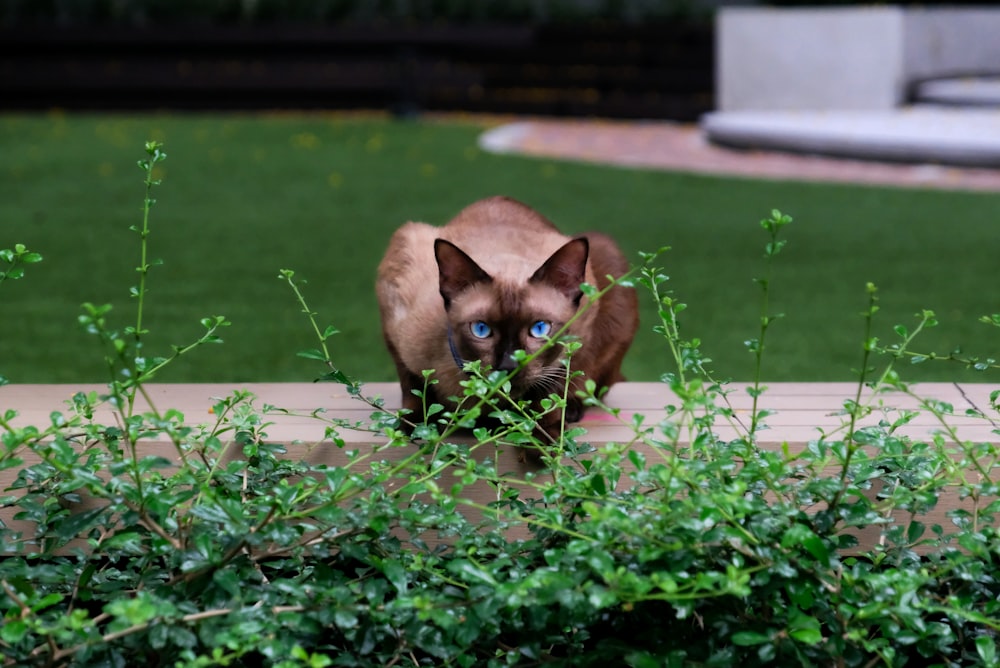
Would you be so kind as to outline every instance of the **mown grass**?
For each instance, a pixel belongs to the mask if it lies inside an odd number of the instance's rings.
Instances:
[[[1000,195],[718,178],[484,154],[474,144],[482,126],[474,122],[399,122],[381,118],[334,115],[159,115],[137,116],[48,114],[0,116],[0,248],[22,243],[46,257],[22,279],[0,289],[0,372],[15,382],[77,382],[105,380],[97,342],[75,323],[81,302],[114,303],[113,320],[122,327],[133,322],[128,287],[136,282],[138,239],[128,228],[139,223],[143,177],[135,165],[146,138],[164,141],[169,158],[162,166],[150,241],[153,257],[165,260],[150,273],[147,319],[151,355],[198,337],[200,317],[222,313],[232,321],[223,345],[201,350],[165,370],[160,381],[309,381],[320,370],[294,353],[315,345],[306,321],[278,270],[287,267],[310,280],[305,293],[322,321],[342,330],[331,345],[345,372],[369,381],[393,379],[393,367],[383,348],[372,286],[375,268],[392,229],[408,219],[442,224],[468,202],[493,194],[507,194],[533,205],[569,233],[598,228],[614,235],[631,256],[669,244],[673,249],[663,260],[674,291],[688,304],[682,332],[700,338],[720,377],[750,378],[753,361],[742,342],[758,333],[760,287],[751,279],[762,274],[764,235],[757,224],[774,206],[795,217],[771,284],[771,311],[787,315],[769,331],[764,378],[770,380],[850,380],[860,361],[866,281],[880,287],[879,333],[884,341],[893,340],[892,324],[910,322],[920,308],[934,309],[944,323],[921,340],[920,349],[1000,356],[996,330],[975,322],[981,314],[1000,312],[1000,291],[996,290]],[[643,330],[625,364],[630,380],[653,380],[669,367],[667,352],[651,330],[656,308],[644,297]],[[913,366],[912,379],[980,379],[943,363]]]

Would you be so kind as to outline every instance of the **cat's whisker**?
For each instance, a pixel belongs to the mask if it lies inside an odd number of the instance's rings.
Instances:
[[[561,395],[565,387],[566,376],[563,368],[559,367],[544,367],[533,381],[532,387],[543,390],[546,396],[550,394],[557,394]]]

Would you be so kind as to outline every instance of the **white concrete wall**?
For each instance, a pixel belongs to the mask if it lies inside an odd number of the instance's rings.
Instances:
[[[954,8],[904,9],[894,6],[804,8],[728,7],[717,13],[716,54],[716,82],[717,108],[722,111],[749,110],[889,110],[905,100],[907,85],[916,79],[968,72],[1000,72],[1000,8]]]
[[[904,53],[905,73],[910,81],[938,76],[959,75],[974,73],[1000,73],[1000,7],[971,8],[933,8],[906,10],[904,20]]]

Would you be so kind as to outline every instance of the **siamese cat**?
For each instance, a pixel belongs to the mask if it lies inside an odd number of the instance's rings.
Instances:
[[[563,236],[551,222],[528,206],[503,196],[474,202],[441,228],[417,222],[406,223],[394,233],[378,270],[376,289],[386,344],[398,370],[404,407],[420,417],[423,403],[411,390],[425,390],[424,370],[432,370],[436,384],[427,385],[427,404],[436,402],[454,410],[453,397],[461,397],[465,363],[478,360],[484,369],[514,372],[510,379],[512,399],[530,401],[536,409],[539,401],[553,393],[561,396],[566,386],[565,350],[554,344],[520,369],[512,354],[519,349],[534,355],[588,302],[579,285],[585,282],[603,289],[609,282],[607,276],[619,277],[629,269],[624,255],[609,237],[595,233],[573,237]],[[584,405],[574,394],[588,378],[604,389],[623,379],[619,367],[639,325],[636,291],[618,285],[584,312],[567,331],[583,345],[571,356],[570,369],[585,374],[571,379],[565,418],[568,423],[581,419]],[[539,428],[556,438],[563,417],[553,410],[539,421]]]

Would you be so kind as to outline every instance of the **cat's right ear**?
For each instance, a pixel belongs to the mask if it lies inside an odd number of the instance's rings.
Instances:
[[[447,307],[453,298],[472,285],[481,282],[491,282],[492,278],[484,271],[466,253],[450,242],[443,239],[435,239],[434,249],[439,271],[439,289]]]

